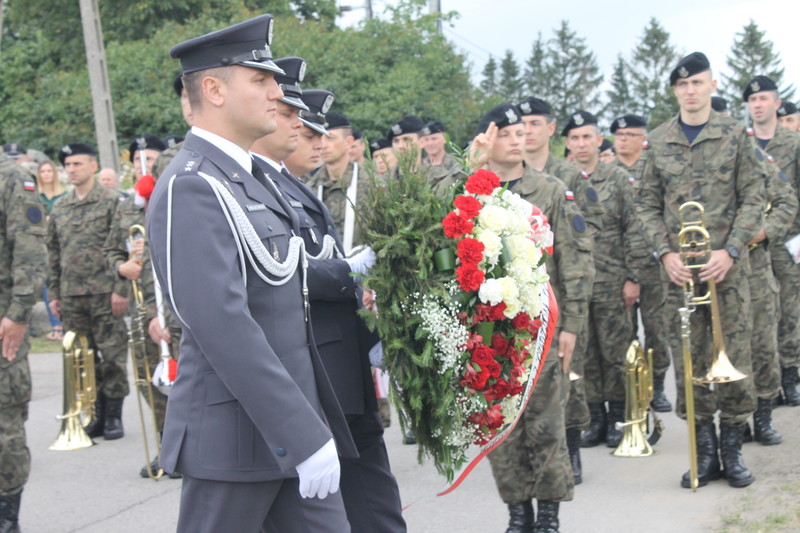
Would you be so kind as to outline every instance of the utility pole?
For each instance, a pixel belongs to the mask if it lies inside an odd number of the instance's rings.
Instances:
[[[431,14],[441,14],[441,0],[428,0],[429,12]],[[440,17],[437,21],[437,29],[439,33],[442,33],[442,22]]]
[[[5,8],[5,4],[4,0],[0,0],[0,43],[2,40],[3,30],[4,14]]]
[[[118,147],[111,95],[110,91],[100,17],[97,0],[80,0],[80,9],[92,99],[92,103],[96,135],[101,167],[110,167],[119,172]]]

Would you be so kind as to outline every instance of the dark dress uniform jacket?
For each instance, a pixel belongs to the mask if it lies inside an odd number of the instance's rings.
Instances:
[[[159,179],[149,205],[147,226],[153,263],[162,286],[183,327],[179,372],[168,402],[160,462],[167,471],[178,471],[195,478],[225,481],[265,481],[297,476],[294,467],[322,447],[334,435],[340,457],[357,455],[344,418],[317,355],[304,313],[300,267],[285,285],[272,286],[260,278],[245,259],[247,279],[243,280],[241,258],[227,220],[209,184],[198,175],[201,171],[219,180],[234,196],[267,249],[284,261],[287,255],[292,217],[284,211],[274,196],[249,173],[214,145],[190,133],[183,147]],[[168,228],[167,203],[170,184],[172,188],[171,224]],[[168,274],[168,229],[171,237],[170,249],[171,279]]]
[[[368,404],[377,410],[368,352],[378,339],[369,331],[361,318],[357,314],[356,286],[348,264],[343,260],[310,260],[308,271],[309,296],[311,301],[311,319],[316,345],[339,402],[345,415],[359,415],[365,412]],[[276,182],[290,206],[299,216],[300,235],[305,241],[307,252],[312,255],[320,254],[324,235],[331,235],[336,241],[338,249],[342,252],[343,246],[330,213],[310,189],[296,178],[284,175],[262,160],[258,159],[261,169]]]

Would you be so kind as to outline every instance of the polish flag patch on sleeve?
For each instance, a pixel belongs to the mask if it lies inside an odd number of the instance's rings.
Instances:
[[[565,196],[567,200],[574,200],[574,195],[573,191],[569,190],[565,191]]]
[[[34,182],[33,181],[29,181],[25,180],[23,184],[26,191],[35,191],[36,187]]]

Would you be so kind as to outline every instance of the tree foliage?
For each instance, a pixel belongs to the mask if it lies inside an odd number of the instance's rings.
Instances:
[[[628,68],[621,54],[620,54],[615,64],[611,79],[611,89],[606,91],[608,102],[607,111],[610,117],[617,117],[629,112],[631,112],[631,104],[633,100],[631,96],[631,90],[629,82]]]
[[[730,102],[741,102],[744,88],[749,81],[757,75],[765,75],[771,78],[780,88],[783,84],[784,70],[781,66],[780,54],[775,51],[772,41],[765,38],[766,32],[759,29],[756,23],[752,19],[744,27],[742,32],[737,33],[730,54],[727,58],[727,65],[730,70],[730,74],[723,74],[722,93]],[[795,89],[793,83],[782,87],[780,94],[782,99],[789,100],[794,99]],[[730,105],[731,114],[740,118],[742,113],[742,107],[738,105]]]
[[[631,93],[632,99],[629,103],[629,111],[639,114],[649,119],[649,126],[653,127],[663,122],[677,111],[677,107],[669,85],[669,74],[679,58],[675,48],[669,42],[669,35],[655,18],[651,18],[639,42],[633,52],[631,60],[627,65],[627,70],[630,76]]]

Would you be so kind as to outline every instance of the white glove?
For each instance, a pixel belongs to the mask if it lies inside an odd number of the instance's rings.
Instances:
[[[350,271],[361,275],[366,275],[369,270],[375,263],[375,254],[371,248],[368,246],[352,257],[344,258],[350,267]]]
[[[332,437],[324,446],[296,467],[299,478],[299,493],[304,498],[310,498],[317,497],[322,499],[338,491],[340,479],[340,466],[334,441]]]

